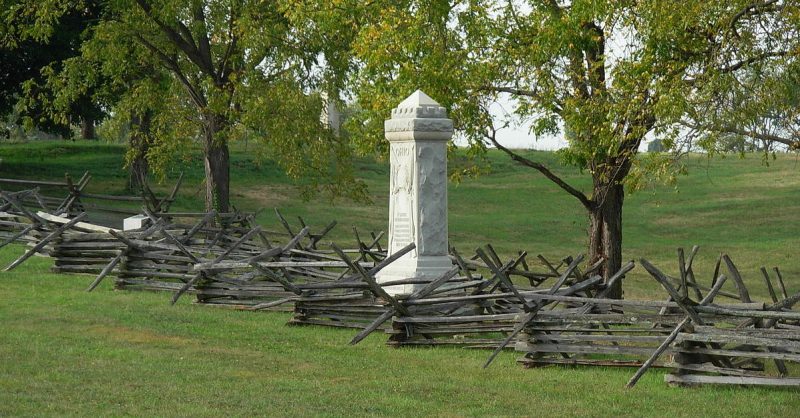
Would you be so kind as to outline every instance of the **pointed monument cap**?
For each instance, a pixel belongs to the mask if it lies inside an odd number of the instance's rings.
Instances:
[[[392,119],[421,118],[447,118],[446,110],[424,92],[418,89],[399,104],[398,107],[392,110]]]
[[[440,106],[439,104],[425,93],[418,89],[399,104],[398,107],[421,107],[422,105],[431,106]]]
[[[388,141],[428,140],[447,141],[453,136],[453,121],[447,118],[447,113],[445,108],[439,105],[436,101],[420,90],[417,90],[404,100],[391,112],[392,117],[384,122],[385,134]]]

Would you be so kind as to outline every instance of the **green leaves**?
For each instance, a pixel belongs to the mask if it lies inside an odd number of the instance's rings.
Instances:
[[[353,150],[345,137],[337,138],[320,122],[321,92],[337,105],[353,62],[350,58],[350,45],[355,32],[357,2],[222,0],[191,1],[169,0],[113,0],[102,2],[102,17],[85,37],[80,49],[80,56],[63,66],[49,68],[44,81],[31,84],[28,104],[40,103],[61,117],[80,94],[88,94],[111,110],[113,117],[103,130],[114,137],[124,136],[133,115],[152,114],[150,126],[154,138],[147,155],[154,173],[164,175],[173,160],[190,154],[203,137],[217,146],[246,137],[261,145],[259,155],[279,161],[288,174],[308,191],[317,189],[364,199],[364,186],[355,180],[348,159]],[[82,3],[59,0],[10,2],[21,6],[8,8],[4,16],[16,25],[2,34],[8,39],[52,39],[60,36],[53,29],[67,12],[81,9]],[[227,196],[218,196],[219,200],[227,203]],[[343,25],[349,25],[352,30],[341,30]]]
[[[652,2],[577,0],[569,2],[534,2],[528,7],[512,1],[460,1],[408,0],[384,5],[363,7],[365,19],[353,46],[362,67],[355,82],[364,138],[381,141],[379,122],[398,101],[419,87],[447,106],[459,130],[473,144],[483,143],[486,133],[505,123],[487,112],[494,103],[512,101],[516,122],[526,122],[533,135],[560,134],[569,142],[569,148],[561,152],[564,163],[588,169],[597,181],[604,182],[621,172],[623,180],[634,162],[640,144],[647,135],[664,135],[665,143],[675,143],[675,128],[689,118],[700,124],[713,107],[729,124],[788,107],[766,102],[766,96],[781,97],[784,103],[797,102],[797,82],[780,84],[777,79],[787,80],[788,69],[763,73],[765,68],[781,68],[780,60],[794,64],[798,50],[798,1],[754,3],[748,1],[710,2],[706,1]],[[751,104],[748,108],[732,104],[725,95],[744,86],[752,91],[760,88],[743,82],[740,72],[759,70],[766,94],[760,107]],[[662,178],[666,164],[639,164],[639,178],[647,177],[644,168],[653,168],[653,178]],[[781,50],[792,51],[789,56],[771,56]],[[765,83],[768,77],[776,78],[774,83]],[[705,123],[704,132],[714,130]]]

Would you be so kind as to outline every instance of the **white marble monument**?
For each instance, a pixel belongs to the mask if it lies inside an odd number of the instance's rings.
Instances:
[[[435,279],[451,269],[452,265],[448,252],[447,189],[447,143],[453,134],[453,124],[446,114],[446,110],[423,92],[418,90],[393,109],[391,119],[385,121],[385,135],[390,144],[390,156],[389,253],[393,253],[413,242],[417,248],[388,266],[377,274],[377,282],[382,283],[390,281],[414,278]],[[409,294],[425,284],[386,286],[387,292],[391,294]]]

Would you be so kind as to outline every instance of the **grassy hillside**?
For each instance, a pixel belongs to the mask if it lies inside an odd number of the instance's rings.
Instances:
[[[552,368],[525,370],[514,364],[514,353],[504,353],[487,371],[480,368],[488,352],[453,349],[391,349],[384,347],[385,336],[375,334],[354,348],[346,345],[354,332],[314,327],[286,327],[287,314],[228,311],[190,304],[189,297],[170,307],[166,294],[112,291],[108,281],[91,294],[83,292],[92,276],[49,274],[50,259],[34,258],[16,270],[0,274],[0,416],[83,415],[176,415],[359,416],[363,415],[510,416],[548,415],[633,416],[794,416],[800,404],[796,389],[724,388],[672,389],[663,384],[661,371],[650,371],[633,391],[622,388],[634,370],[595,368]],[[690,159],[690,176],[681,179],[677,189],[665,187],[629,196],[625,203],[625,258],[645,257],[675,274],[675,247],[697,244],[702,248],[696,267],[700,279],[708,281],[718,252],[727,251],[741,268],[754,293],[763,298],[765,291],[757,267],[780,265],[790,291],[800,291],[800,258],[797,253],[800,230],[800,165],[794,156],[781,156],[766,168],[758,158]],[[584,252],[586,217],[577,203],[531,171],[515,166],[498,154],[491,154],[493,173],[449,187],[451,243],[466,253],[488,242],[508,256],[520,249],[555,257]],[[374,195],[374,206],[325,201],[301,202],[288,180],[273,166],[255,164],[244,149],[235,149],[232,175],[235,205],[244,210],[279,207],[285,215],[300,216],[316,228],[338,219],[335,240],[352,240],[351,226],[370,231],[386,228],[388,170],[385,164],[360,160],[357,167]],[[0,146],[0,177],[61,178],[66,170],[76,176],[89,169],[95,177],[90,186],[92,192],[124,193],[126,174],[120,167],[124,149],[102,143],[47,143]],[[185,169],[188,178],[177,207],[196,209],[202,200],[200,163],[196,161],[175,166],[173,176]],[[662,296],[648,277],[634,274],[626,283],[627,297]],[[7,264],[24,250],[16,246],[0,250],[0,266]],[[589,186],[584,176],[570,169],[556,170],[576,185]],[[266,210],[258,220],[269,228],[277,228],[274,215]],[[551,153],[536,153],[535,157],[553,162]]]
[[[796,249],[800,232],[800,159],[792,155],[781,155],[767,166],[757,154],[745,159],[734,157],[708,159],[704,156],[694,156],[687,160],[690,175],[680,178],[677,186],[662,186],[627,196],[624,208],[624,258],[629,259],[647,258],[671,272],[676,272],[676,247],[701,246],[695,269],[701,279],[710,281],[716,259],[721,252],[729,253],[758,295],[764,295],[765,289],[758,268],[779,266],[792,284],[790,288],[800,288],[800,260]],[[515,165],[501,153],[490,153],[491,172],[476,179],[469,179],[449,187],[449,224],[451,243],[463,253],[471,253],[477,246],[490,243],[502,254],[510,256],[520,250],[556,259],[585,252],[587,216],[578,202],[532,170]],[[386,230],[388,217],[388,164],[364,159],[356,162],[357,171],[369,187],[374,203],[367,205],[320,197],[310,202],[301,200],[296,189],[274,164],[254,162],[248,149],[240,145],[232,153],[232,202],[240,209],[252,211],[263,209],[257,220],[266,227],[280,229],[272,208],[278,208],[294,223],[299,215],[313,227],[320,229],[335,219],[339,222],[330,239],[353,242],[352,227],[362,231]],[[0,177],[61,179],[66,171],[78,178],[87,169],[93,174],[88,191],[111,194],[124,194],[128,174],[122,168],[124,149],[120,146],[89,142],[41,142],[29,144],[0,145]],[[202,167],[199,153],[195,159],[175,164],[166,180],[158,187],[164,192],[169,190],[180,172],[185,172],[185,182],[174,209],[201,209],[203,200]],[[529,156],[546,162],[572,184],[589,189],[589,177],[573,169],[559,166],[553,153],[530,151]],[[627,297],[661,295],[648,276],[635,273],[626,282]]]

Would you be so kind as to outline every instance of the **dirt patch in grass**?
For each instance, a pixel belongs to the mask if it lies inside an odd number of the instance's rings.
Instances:
[[[251,201],[256,202],[259,206],[269,208],[280,207],[293,200],[298,200],[299,193],[295,187],[287,185],[263,185],[261,186],[253,186],[240,188],[236,189],[233,193],[235,197],[241,197]]]
[[[180,337],[160,334],[149,330],[137,329],[121,326],[94,326],[87,329],[91,333],[100,336],[107,340],[118,341],[133,344],[163,344],[181,347],[196,345],[195,340]]]

